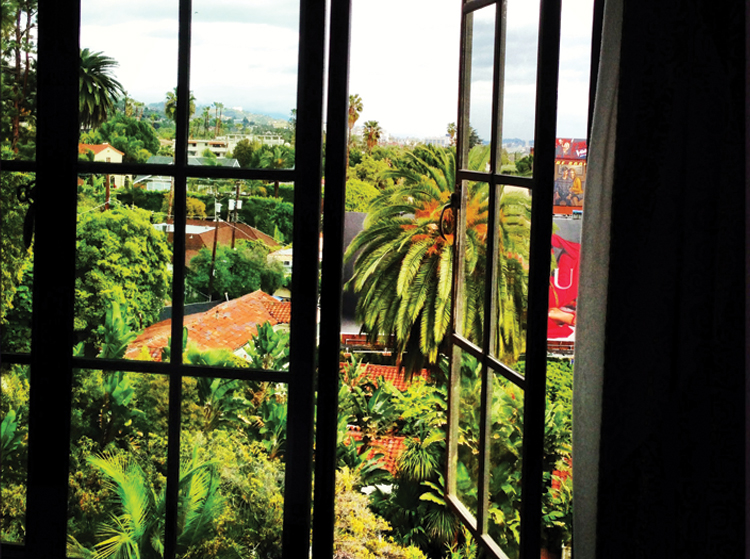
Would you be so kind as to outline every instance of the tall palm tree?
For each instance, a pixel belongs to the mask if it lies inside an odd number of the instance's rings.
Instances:
[[[215,136],[219,136],[221,129],[221,119],[222,111],[224,107],[223,103],[215,102],[214,105],[215,109],[216,119]]]
[[[381,136],[382,130],[377,121],[371,121],[364,122],[364,130],[365,140],[367,147],[368,153],[371,153],[372,149],[378,142]]]
[[[90,52],[88,48],[80,50],[79,89],[79,115],[81,126],[87,129],[96,128],[106,121],[110,114],[114,112],[116,103],[120,96],[125,94],[123,87],[111,73],[119,64],[113,59],[104,55],[100,52]]]
[[[447,125],[447,134],[448,134],[450,138],[450,142],[451,146],[455,146],[455,142],[457,130],[456,125],[453,121]]]
[[[171,120],[176,122],[177,96],[177,88],[173,88],[175,90],[167,92],[164,111],[166,116]],[[195,98],[191,90],[190,94],[189,105],[189,112],[188,121],[196,111]]]
[[[349,285],[359,294],[356,310],[356,317],[373,342],[381,335],[392,335],[399,361],[409,375],[427,365],[435,366],[450,323],[454,236],[450,232],[443,237],[440,232],[439,221],[443,206],[449,201],[455,180],[455,155],[453,150],[421,145],[405,157],[408,169],[393,169],[385,173],[388,177],[402,180],[394,186],[384,190],[373,201],[362,231],[352,241],[345,256],[348,261],[358,253]],[[507,361],[517,359],[522,348],[523,312],[527,281],[524,261],[528,254],[530,200],[525,193],[500,191],[500,233],[497,245],[499,278],[497,284],[498,306],[496,347],[498,355]],[[483,325],[484,280],[487,270],[486,244],[489,198],[487,183],[467,183],[468,202],[466,211],[464,329],[466,336],[479,344]],[[490,151],[484,145],[470,155],[470,168],[482,170]]]
[[[287,169],[293,167],[294,163],[294,151],[287,146],[281,145],[280,146],[264,147],[259,157],[259,167],[269,169]],[[274,180],[274,196],[279,198],[279,180]]]
[[[208,107],[204,107],[202,114],[204,125],[204,133],[208,138],[208,131],[210,116],[210,108]]]
[[[363,109],[363,103],[361,97],[357,94],[349,95],[348,120],[348,145],[351,145],[352,138],[351,137],[353,128]]]

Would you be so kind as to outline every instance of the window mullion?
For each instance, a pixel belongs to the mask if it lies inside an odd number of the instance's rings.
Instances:
[[[179,9],[178,64],[174,179],[174,222],[173,251],[172,312],[170,352],[169,411],[168,431],[165,536],[164,558],[171,559],[175,557],[178,531],[178,512],[180,469],[180,446],[182,387],[183,381],[181,364],[182,360],[184,303],[184,268],[186,209],[186,185],[187,141],[189,126],[189,82],[190,68],[192,0],[180,0]]]
[[[540,7],[539,42],[537,66],[537,84],[534,175],[536,187],[532,201],[530,252],[528,294],[528,324],[526,350],[526,375],[527,385],[524,401],[524,437],[522,470],[521,559],[530,559],[539,556],[541,541],[541,507],[542,487],[547,341],[548,290],[550,270],[550,241],[552,233],[552,220],[555,144],[559,64],[561,0],[541,0]]]
[[[33,301],[32,348],[30,371],[29,431],[26,525],[26,557],[64,557],[67,537],[68,459],[70,433],[70,397],[72,378],[73,303],[75,265],[77,144],[78,140],[79,2],[38,1],[38,43],[37,68],[38,90],[36,159],[45,163],[36,169],[35,222],[45,227],[36,226]]]

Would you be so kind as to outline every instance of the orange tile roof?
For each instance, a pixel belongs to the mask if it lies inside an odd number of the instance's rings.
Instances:
[[[109,144],[106,143],[102,144],[79,144],[79,153],[85,154],[89,150],[95,154],[99,153],[107,148],[110,148],[114,151],[124,156],[125,154],[119,150]]]
[[[374,458],[377,453],[384,455],[378,460],[382,467],[394,475],[398,472],[397,462],[399,458],[406,448],[405,443],[405,437],[401,436],[390,436],[373,440],[370,444],[370,449],[367,454],[368,459]],[[357,442],[362,441],[362,433],[356,427],[349,427],[344,444],[349,444],[350,438]]]
[[[258,325],[268,322],[273,326],[282,322],[271,313],[270,308],[279,301],[261,291],[257,291],[223,303],[207,311],[186,316],[183,322],[188,331],[188,342],[196,345],[200,351],[223,348],[233,352],[241,348],[256,333]],[[171,319],[166,319],[145,329],[131,344],[126,353],[126,358],[138,358],[144,346],[153,360],[161,360],[161,348],[166,347],[171,333]]]
[[[406,380],[403,372],[396,366],[369,364],[365,364],[359,368],[359,374],[360,382],[368,381],[377,385],[377,381],[381,376],[388,382],[392,383],[394,387],[400,391],[404,391],[410,386],[411,382]],[[429,372],[424,368],[420,373],[413,375],[412,379],[421,377],[425,380],[429,380]],[[344,369],[348,363],[341,363],[341,368]]]
[[[285,301],[287,302],[278,301],[274,300],[274,302],[269,304],[267,308],[273,317],[280,323],[290,323],[291,317],[291,302]]]

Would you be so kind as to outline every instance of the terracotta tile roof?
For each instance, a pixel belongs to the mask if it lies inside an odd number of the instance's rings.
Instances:
[[[378,380],[381,376],[387,381],[393,384],[399,391],[403,391],[407,389],[411,382],[405,380],[403,371],[399,371],[398,367],[394,366],[370,364],[366,364],[359,370],[360,382],[367,381],[373,382],[376,386]],[[419,375],[415,375],[411,378],[420,377],[425,380],[429,380],[429,372],[424,368]],[[341,364],[342,369],[347,366],[346,362]]]
[[[216,234],[218,244],[231,245],[232,231],[235,226],[235,240],[261,240],[272,249],[280,245],[272,236],[242,222],[229,224],[223,221],[219,222],[218,233],[214,231],[215,225],[214,221],[187,219],[186,225],[209,227],[210,229],[201,233],[187,233],[185,239],[186,247],[185,264],[187,265],[202,247],[208,248],[213,246],[214,235]],[[173,243],[174,233],[168,232],[168,241]],[[171,225],[171,219],[166,222]]]
[[[397,464],[399,458],[406,448],[405,443],[405,437],[401,436],[390,436],[372,441],[370,445],[371,447],[367,454],[367,458],[373,458],[378,453],[383,455],[379,460],[383,468],[395,475],[398,470]],[[362,433],[356,428],[350,426],[345,440],[345,444],[349,444],[350,438],[358,442],[362,440]]]
[[[112,146],[106,143],[102,144],[79,144],[79,153],[85,154],[89,150],[95,154],[99,153],[107,148],[110,148],[114,151],[124,156],[125,154]]]
[[[188,341],[202,351],[223,348],[233,352],[241,348],[257,331],[257,325],[268,322],[273,326],[284,321],[274,317],[269,309],[279,301],[261,291],[257,291],[220,304],[206,312],[185,316],[184,324],[188,331]],[[157,361],[161,359],[161,348],[166,347],[171,333],[171,320],[168,319],[148,327],[132,343],[126,353],[126,358],[132,359],[138,358],[144,346],[153,359]]]
[[[291,317],[291,302],[283,302],[274,300],[274,302],[269,304],[267,308],[273,317],[280,323],[290,323]]]

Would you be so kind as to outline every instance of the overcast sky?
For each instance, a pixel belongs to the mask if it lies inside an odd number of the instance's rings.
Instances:
[[[456,121],[457,105],[460,1],[456,0],[353,0],[350,91],[362,96],[364,107],[359,123],[374,119],[392,135],[422,137],[444,135],[448,123]],[[221,102],[226,106],[288,118],[297,96],[298,0],[193,0],[191,88],[199,105]],[[116,75],[132,98],[148,103],[160,101],[177,85],[177,0],[135,0],[107,2],[82,0],[81,47],[102,52],[120,62]],[[503,137],[533,138],[533,102],[538,1],[509,0],[505,103]],[[585,137],[592,0],[563,0],[563,35],[559,97],[558,136]],[[476,15],[475,47],[471,121],[483,139],[489,139],[490,82],[492,26],[490,12]]]

